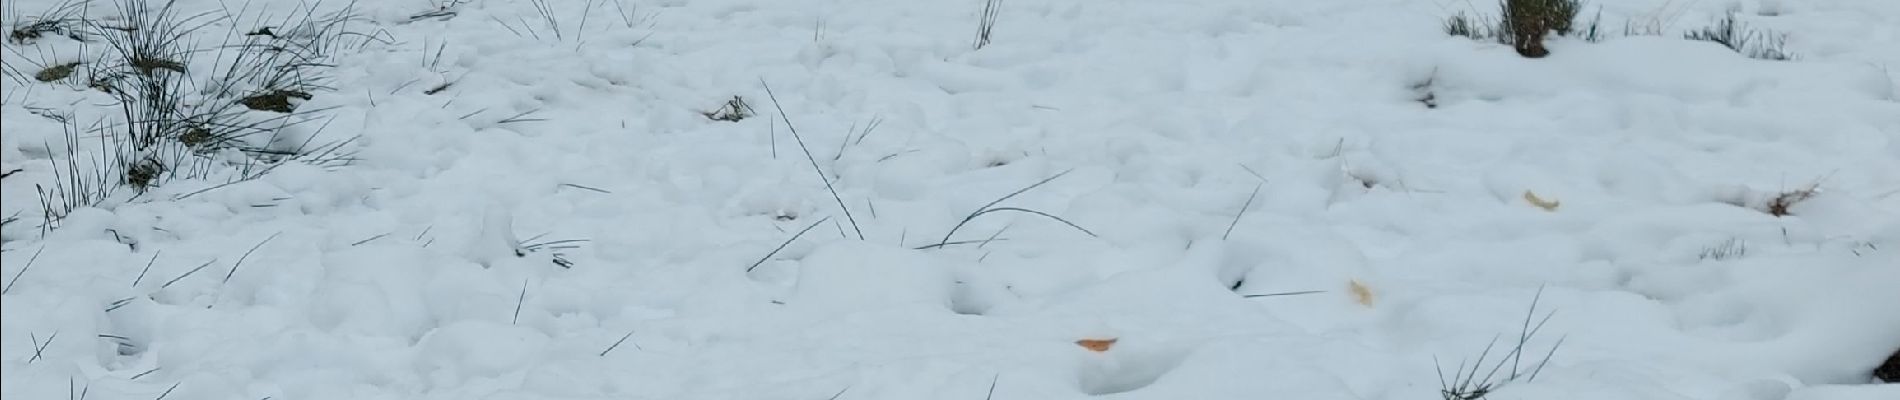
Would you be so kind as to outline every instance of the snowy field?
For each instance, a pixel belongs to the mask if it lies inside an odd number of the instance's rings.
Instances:
[[[184,79],[181,109],[201,110],[241,44],[329,37],[313,88],[287,98],[295,114],[239,109],[227,120],[289,125],[202,148],[132,151],[120,95],[90,87],[115,51],[108,39],[146,32],[114,1],[6,0],[6,28],[54,14],[95,21],[94,37],[57,31],[4,43],[3,253],[0,392],[11,399],[1036,399],[1443,399],[1442,389],[1494,383],[1487,399],[1895,400],[1900,389],[1870,376],[1900,345],[1900,9],[1896,0],[1590,0],[1579,23],[1600,20],[1600,37],[1551,36],[1548,58],[1522,58],[1509,46],[1445,34],[1451,15],[1496,16],[1491,0],[1002,0],[986,45],[976,49],[985,1],[765,0],[477,0],[449,5],[421,0],[179,0],[170,12],[185,27],[174,44],[197,52],[117,79]],[[1683,39],[1730,13],[1795,59],[1757,60],[1715,43]],[[146,156],[167,164],[141,188],[130,185]],[[40,83],[40,72],[76,61],[75,75]]]

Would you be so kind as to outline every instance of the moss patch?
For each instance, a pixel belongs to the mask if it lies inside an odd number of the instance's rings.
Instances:
[[[306,92],[294,90],[273,90],[253,95],[241,99],[239,103],[249,108],[255,110],[289,113],[294,110],[294,106],[289,99],[294,98],[305,100],[311,99],[312,95]]]
[[[66,79],[72,75],[74,71],[81,63],[79,62],[71,62],[69,63],[59,64],[47,67],[34,75],[35,79],[41,82],[54,82]]]

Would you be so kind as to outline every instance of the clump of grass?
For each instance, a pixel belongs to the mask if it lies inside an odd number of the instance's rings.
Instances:
[[[1684,37],[1690,40],[1706,41],[1719,44],[1747,57],[1757,59],[1779,61],[1794,60],[1795,55],[1784,50],[1787,35],[1750,27],[1738,20],[1737,13],[1729,12],[1709,26],[1686,33]]]
[[[1511,46],[1522,56],[1529,58],[1540,58],[1550,53],[1543,43],[1552,32],[1560,36],[1576,34],[1589,41],[1601,40],[1600,15],[1581,30],[1576,29],[1576,19],[1583,7],[1582,0],[1502,0],[1499,4],[1499,18],[1495,21],[1461,12],[1448,18],[1441,27],[1447,35],[1467,37],[1476,40],[1493,41]]]
[[[212,48],[199,47],[193,39],[201,28],[234,18],[216,11],[188,14],[181,11],[176,1],[114,0],[121,18],[107,20],[79,19],[71,26],[85,30],[83,36],[100,38],[109,49],[96,60],[58,65],[35,76],[44,80],[70,79],[83,69],[85,84],[115,98],[120,114],[84,130],[70,124],[63,161],[54,161],[55,183],[40,186],[43,230],[52,229],[72,210],[98,205],[120,188],[130,187],[142,194],[175,178],[197,179],[226,174],[236,181],[253,179],[292,159],[331,167],[349,159],[341,149],[351,140],[324,144],[302,143],[293,149],[245,147],[240,139],[255,135],[278,135],[288,126],[312,120],[309,114],[328,110],[297,111],[293,99],[307,100],[323,89],[330,56],[345,46],[344,37],[360,37],[366,42],[377,37],[350,33],[343,26],[352,19],[348,10],[319,14],[314,7],[239,32],[235,22],[225,44]],[[101,151],[81,151],[77,145],[81,130],[99,139]],[[206,69],[194,72],[194,56],[216,50],[217,60]],[[251,109],[285,113],[275,118],[248,114]]]
[[[161,175],[166,171],[167,167],[156,158],[144,158],[126,167],[124,174],[124,183],[142,192],[156,185]]]
[[[1501,17],[1503,22],[1500,26],[1500,37],[1508,37],[1515,50],[1523,57],[1532,58],[1541,58],[1550,54],[1543,42],[1552,31],[1559,35],[1568,35],[1572,33],[1573,22],[1581,8],[1580,0],[1504,0]]]
[[[7,19],[13,22],[7,32],[7,39],[16,44],[29,44],[48,35],[61,36],[78,41],[87,41],[85,25],[85,7],[91,0],[65,0],[53,6],[36,16],[7,15]]]
[[[1818,182],[1798,188],[1782,192],[1768,199],[1764,206],[1763,211],[1777,217],[1783,217],[1793,215],[1792,209],[1797,205],[1818,195],[1820,191]]]
[[[1481,400],[1502,387],[1512,383],[1534,381],[1564,342],[1564,338],[1559,338],[1542,358],[1531,365],[1522,364],[1526,348],[1555,312],[1545,313],[1541,319],[1535,318],[1542,291],[1541,287],[1532,301],[1514,346],[1494,363],[1488,371],[1479,376],[1490,353],[1494,350],[1498,340],[1495,336],[1475,360],[1461,363],[1448,381],[1444,375],[1441,364],[1438,372],[1441,385],[1440,393],[1443,400]]]
[[[1888,383],[1900,383],[1900,349],[1896,349],[1894,353],[1882,364],[1876,368],[1873,374],[1875,378]]]
[[[741,96],[733,96],[718,108],[712,111],[704,111],[699,113],[710,120],[730,122],[739,122],[754,115],[755,111]]]
[[[578,249],[581,245],[591,241],[586,239],[568,239],[536,241],[547,234],[543,233],[520,241],[514,245],[514,254],[518,257],[525,257],[529,254],[543,251],[550,252],[552,263],[563,268],[572,268],[575,264],[567,259],[564,250]]]
[[[45,185],[35,185],[41,208],[41,233],[57,227],[58,222],[75,210],[96,206],[111,198],[121,186],[133,153],[125,138],[107,134],[91,135],[98,140],[98,151],[90,154],[80,150],[82,139],[89,133],[108,132],[106,125],[95,125],[89,129],[82,128],[68,115],[62,124],[64,136],[63,147],[58,150],[67,157],[47,159],[53,176],[53,181]],[[50,145],[44,150],[49,154],[58,154]]]
[[[1746,255],[1747,251],[1747,242],[1738,238],[1731,238],[1719,244],[1703,249],[1697,259],[1704,260],[1708,260],[1723,261],[1742,257]]]
[[[1459,36],[1482,40],[1492,38],[1495,34],[1487,24],[1479,22],[1479,18],[1461,12],[1448,18],[1442,26],[1445,33],[1452,36]]]
[[[1001,0],[985,0],[984,6],[979,17],[978,28],[973,44],[973,48],[979,50],[985,47],[991,43],[991,37],[1000,14]]]

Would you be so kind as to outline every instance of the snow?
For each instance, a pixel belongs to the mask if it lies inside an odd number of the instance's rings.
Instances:
[[[1549,58],[1524,60],[1505,46],[1444,36],[1441,21],[1471,4],[1414,0],[1236,0],[1144,1],[1006,0],[991,45],[971,49],[982,2],[676,0],[550,1],[563,33],[557,39],[529,1],[471,0],[452,17],[409,21],[433,3],[357,2],[352,30],[379,38],[339,53],[327,89],[297,107],[333,110],[277,136],[248,138],[257,146],[341,143],[349,166],[285,163],[259,178],[230,184],[235,172],[171,181],[140,195],[127,188],[41,232],[40,192],[70,157],[85,171],[106,148],[33,110],[69,111],[82,128],[120,116],[110,97],[79,85],[32,82],[35,66],[105,51],[58,37],[5,45],[10,78],[0,81],[0,170],[0,216],[21,216],[1,230],[0,394],[7,398],[62,398],[72,385],[102,399],[388,399],[1406,399],[1437,398],[1441,380],[1497,340],[1485,370],[1513,347],[1528,318],[1551,317],[1524,347],[1526,369],[1557,348],[1535,380],[1504,384],[1489,399],[1900,399],[1900,385],[1873,385],[1868,372],[1900,347],[1900,4],[1889,0],[1599,1],[1607,40],[1552,39]],[[1752,60],[1715,44],[1678,38],[1733,8],[1750,25],[1786,33],[1794,61]],[[242,18],[216,21],[193,36],[201,47],[311,3],[253,0]],[[738,95],[755,115],[734,123],[704,117]],[[1767,212],[1778,195],[1816,187],[1782,217]],[[1049,213],[989,212],[949,231],[993,200],[1035,186],[997,205]],[[36,14],[59,1],[15,0],[6,13]],[[1624,24],[1661,26],[1663,36],[1623,36]],[[221,8],[215,0],[178,0],[187,13]],[[207,55],[189,68],[203,75],[217,66]],[[93,16],[116,15],[110,2],[96,2]],[[1100,353],[1076,342],[1115,339]]]

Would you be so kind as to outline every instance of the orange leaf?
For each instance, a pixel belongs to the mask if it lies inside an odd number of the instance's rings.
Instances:
[[[1353,296],[1355,301],[1363,306],[1370,307],[1373,305],[1374,295],[1369,287],[1357,279],[1349,280],[1349,291]]]
[[[1117,337],[1107,339],[1084,339],[1074,342],[1078,345],[1094,352],[1104,352],[1110,349],[1110,347],[1118,341]]]

